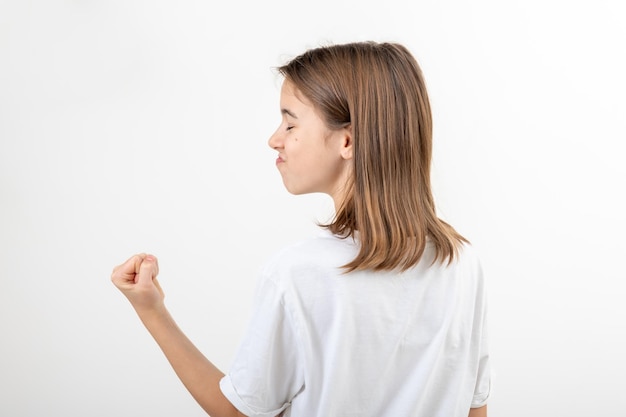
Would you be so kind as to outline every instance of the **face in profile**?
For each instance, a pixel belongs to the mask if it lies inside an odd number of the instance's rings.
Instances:
[[[282,121],[275,133],[271,136],[268,143],[270,147],[278,152],[276,163],[284,184],[288,191],[293,194],[300,194],[320,192],[328,194],[334,198],[336,202],[350,169],[349,160],[352,156],[352,146],[349,128],[334,130],[329,129],[311,103],[286,79],[281,88],[280,103]]]

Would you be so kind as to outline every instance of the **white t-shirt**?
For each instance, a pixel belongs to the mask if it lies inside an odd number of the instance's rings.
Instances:
[[[431,266],[435,250],[428,244],[420,264],[403,273],[362,271],[342,275],[340,267],[355,258],[359,247],[351,238],[341,239],[324,230],[321,235],[284,249],[266,264],[260,275],[251,321],[229,372],[220,382],[221,390],[237,409],[249,416],[275,416],[284,410],[284,416],[303,417],[385,417],[467,417],[470,408],[485,405],[491,388],[486,325],[486,293],[480,263],[471,246],[465,245],[451,265],[437,263]]]

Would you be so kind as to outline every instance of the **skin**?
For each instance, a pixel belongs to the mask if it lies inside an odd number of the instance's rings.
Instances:
[[[289,81],[285,81],[282,86],[280,102],[282,121],[275,133],[269,138],[268,145],[279,153],[276,164],[287,190],[292,194],[325,193],[332,197],[336,208],[343,198],[344,185],[351,171],[350,161],[353,155],[351,131],[349,127],[330,131],[308,100],[299,93]]]
[[[485,404],[485,406],[478,408],[471,408],[468,417],[487,417],[487,407]]]
[[[351,131],[349,127],[332,131],[328,128],[308,101],[297,92],[289,82],[285,81],[282,87],[280,101],[282,120],[278,128],[268,141],[269,146],[278,152],[276,164],[287,190],[293,194],[301,194],[318,192],[325,193],[332,197],[336,208],[340,204],[344,192],[343,185],[350,174],[350,160],[353,156]],[[142,253],[133,256],[114,268],[111,277],[113,284],[126,296],[142,322],[159,346],[183,384],[208,415],[215,417],[234,417],[243,416],[220,391],[219,384],[224,374],[204,356],[179,328],[164,304],[164,293],[157,279],[159,271],[157,257]],[[486,417],[486,407],[470,410],[469,417]]]
[[[193,344],[179,328],[164,305],[164,294],[158,282],[157,277],[159,271],[157,258],[152,255],[136,254],[120,265],[114,268],[111,278],[116,287],[127,297],[145,326],[160,347],[176,373],[190,393],[200,405],[210,416],[219,417],[231,417],[244,416],[224,396],[219,387],[219,381],[225,375],[207,359]]]

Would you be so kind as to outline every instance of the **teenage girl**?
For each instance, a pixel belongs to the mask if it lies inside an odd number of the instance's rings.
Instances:
[[[281,250],[260,271],[252,318],[231,367],[226,375],[214,366],[179,329],[165,307],[163,293],[157,279],[158,263],[153,255],[139,253],[114,269],[111,280],[126,296],[188,390],[209,415],[213,416],[382,417],[486,417],[486,403],[491,389],[486,324],[486,293],[479,261],[469,242],[437,216],[430,185],[432,142],[431,112],[423,75],[415,59],[404,46],[392,43],[361,42],[310,49],[278,69],[284,78],[280,100],[281,123],[268,142],[277,153],[276,165],[288,191],[294,194],[321,192],[333,197],[336,213],[331,223],[323,225],[319,235]]]

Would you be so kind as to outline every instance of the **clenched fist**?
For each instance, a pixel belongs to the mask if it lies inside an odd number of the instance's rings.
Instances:
[[[164,294],[158,282],[157,277],[159,271],[157,258],[152,255],[142,253],[133,256],[123,263],[114,268],[111,276],[111,280],[120,291],[126,296],[133,306],[138,312],[143,311],[156,310],[163,307]]]

